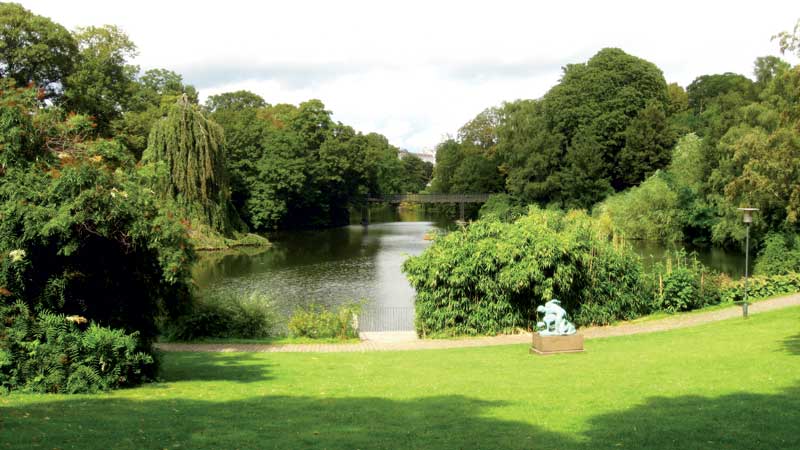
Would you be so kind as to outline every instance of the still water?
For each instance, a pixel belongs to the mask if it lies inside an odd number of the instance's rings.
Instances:
[[[273,246],[266,251],[204,254],[194,270],[195,283],[204,291],[221,291],[239,295],[262,294],[271,299],[282,313],[289,315],[296,307],[311,304],[331,305],[352,301],[363,301],[367,307],[408,309],[413,306],[414,292],[401,270],[401,265],[409,255],[418,255],[431,243],[423,238],[428,232],[455,228],[452,221],[415,211],[397,211],[388,209],[372,212],[372,224],[367,227],[356,225],[328,230],[287,232],[270,236]],[[743,274],[743,255],[712,248],[687,248],[687,251],[696,251],[699,261],[736,279]],[[646,267],[661,260],[673,250],[655,243],[633,242],[634,249],[642,256]],[[406,323],[414,319],[405,318]]]
[[[273,247],[257,253],[204,254],[195,268],[194,275],[195,281],[201,290],[216,290],[247,295],[256,292],[273,300],[281,311],[288,314],[297,306],[312,304],[330,305],[363,300],[367,306],[406,308],[413,306],[414,291],[400,269],[407,256],[420,254],[431,242],[424,239],[426,233],[448,227],[448,223],[416,212],[386,210],[371,214],[373,223],[366,227],[355,225],[327,230],[286,232],[270,236]]]

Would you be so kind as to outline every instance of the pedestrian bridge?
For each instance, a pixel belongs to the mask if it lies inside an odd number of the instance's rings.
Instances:
[[[368,196],[368,203],[462,203],[485,203],[491,194],[485,193],[475,193],[471,194],[394,194],[379,196]]]
[[[368,196],[365,206],[362,209],[362,225],[369,225],[369,208],[366,206],[370,203],[388,203],[392,204],[407,203],[439,204],[444,203],[452,203],[459,204],[460,220],[464,222],[465,218],[464,207],[466,203],[485,203],[492,194],[488,193],[467,193],[463,194],[393,194],[377,196]]]

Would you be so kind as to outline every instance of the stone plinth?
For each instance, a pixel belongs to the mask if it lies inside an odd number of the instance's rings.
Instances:
[[[584,352],[584,347],[583,343],[584,339],[581,334],[577,334],[562,336],[542,336],[538,333],[533,333],[532,346],[529,353],[544,355],[563,353]]]

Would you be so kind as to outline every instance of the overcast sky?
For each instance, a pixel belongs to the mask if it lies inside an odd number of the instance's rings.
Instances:
[[[735,72],[751,76],[754,58],[779,52],[770,36],[793,27],[800,15],[800,1],[715,2],[691,1],[491,1],[297,1],[125,1],[35,0],[21,2],[25,7],[73,30],[76,26],[115,24],[125,30],[140,49],[136,62],[142,69],[165,68],[181,73],[186,81],[198,87],[202,100],[210,95],[241,89],[253,90],[271,104],[319,98],[334,113],[333,118],[364,132],[376,131],[387,136],[392,144],[415,151],[432,148],[447,134],[455,134],[459,127],[487,107],[520,98],[539,98],[559,80],[562,65],[585,61],[603,47],[617,47],[659,65],[668,81],[686,86],[700,74]]]

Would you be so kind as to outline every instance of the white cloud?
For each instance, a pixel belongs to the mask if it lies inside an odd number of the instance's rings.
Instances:
[[[626,1],[608,2],[436,1],[407,1],[391,3],[376,1],[256,1],[195,2],[147,1],[131,2],[40,0],[22,2],[25,7],[69,27],[111,23],[121,26],[139,46],[140,54],[136,61],[144,69],[162,67],[174,70],[199,87],[202,97],[236,89],[247,89],[262,95],[269,103],[298,102],[319,97],[334,114],[334,118],[365,132],[375,131],[386,135],[393,144],[415,150],[432,147],[446,134],[455,134],[458,128],[485,108],[509,99],[541,97],[558,79],[562,65],[584,61],[602,47],[614,46],[658,64],[668,80],[687,85],[698,75],[731,71],[750,75],[755,57],[776,53],[777,47],[769,36],[792,27],[800,14],[796,1],[706,3],[695,1],[656,2]]]

